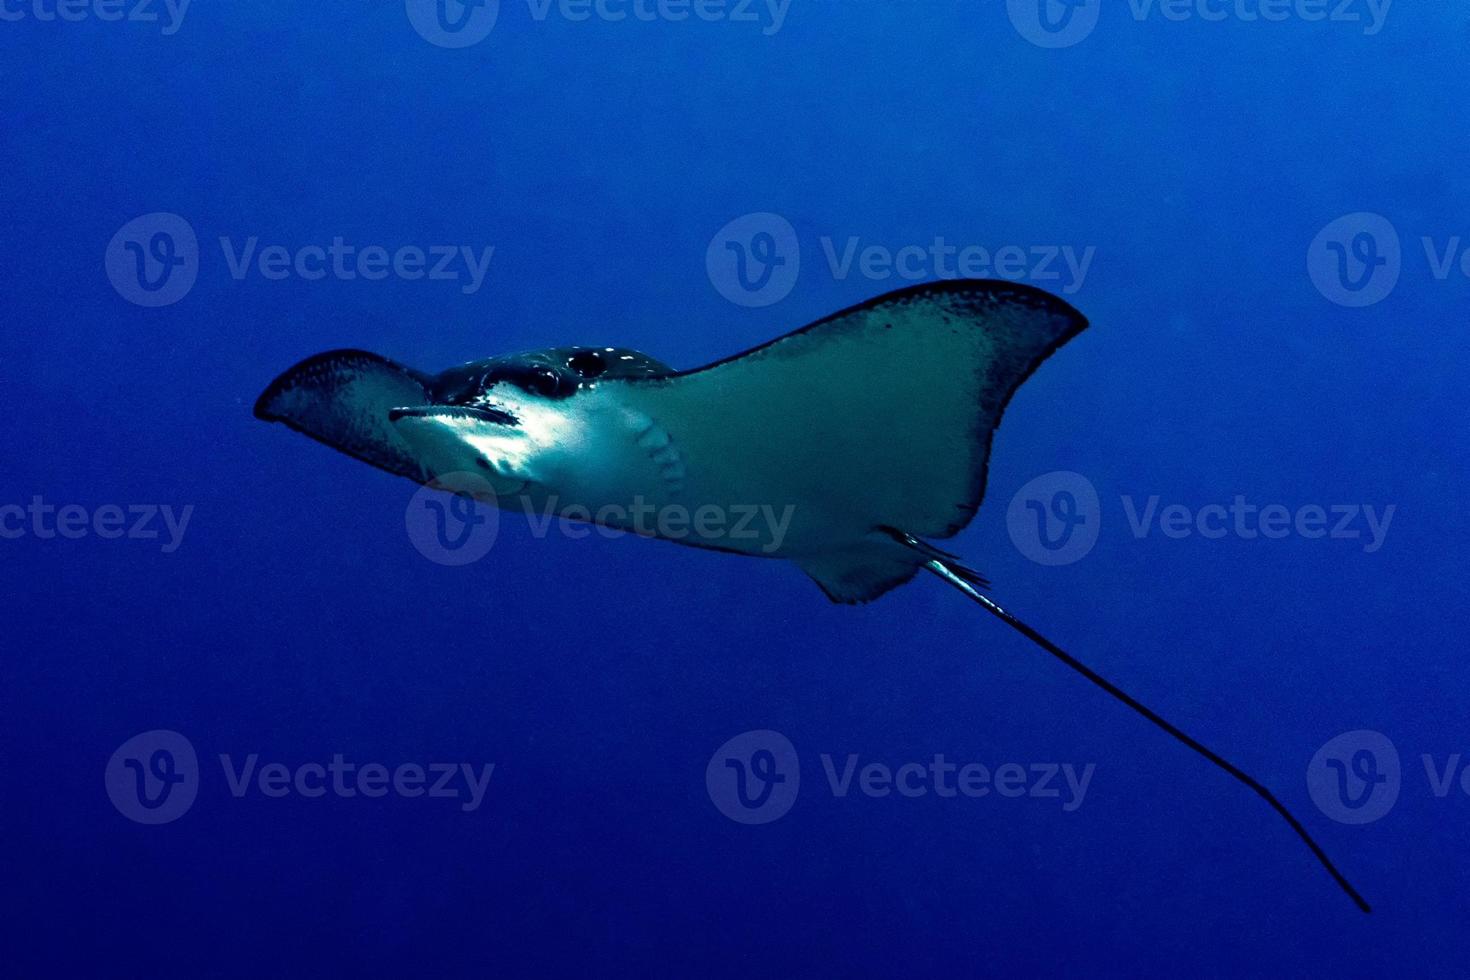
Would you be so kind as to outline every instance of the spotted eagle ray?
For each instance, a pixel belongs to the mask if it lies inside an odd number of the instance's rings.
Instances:
[[[643,353],[622,348],[566,347],[499,356],[429,375],[364,350],[337,350],[310,357],[271,382],[254,407],[257,418],[279,422],[382,470],[504,507],[520,505],[706,549],[788,560],[804,570],[835,603],[866,603],[928,571],[1254,792],[1282,817],[1342,889],[1366,912],[1370,908],[1292,813],[1263,785],[1078,660],[988,597],[985,577],[930,541],[952,538],[969,524],[983,500],[992,437],[1013,394],[1047,357],[1087,327],[1087,320],[1065,301],[1036,288],[1002,281],[953,280],[896,291],[831,316],[740,354],[689,371],[677,371]],[[695,522],[674,536],[628,516],[667,507],[726,514],[754,505],[783,509],[791,515],[784,533],[722,521]]]

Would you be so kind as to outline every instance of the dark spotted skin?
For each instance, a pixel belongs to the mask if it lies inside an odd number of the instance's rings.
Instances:
[[[582,388],[604,379],[644,379],[666,376],[674,372],[670,367],[641,352],[623,348],[575,346],[507,354],[451,368],[434,378],[429,389],[433,403],[444,405],[472,405],[497,384],[509,383],[538,396],[555,399],[568,397]]]

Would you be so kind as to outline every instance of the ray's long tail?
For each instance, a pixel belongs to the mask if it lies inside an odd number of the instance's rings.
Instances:
[[[899,535],[903,542],[928,557],[924,567],[954,587],[1006,624],[1100,688],[1252,790],[1281,816],[1339,886],[1365,914],[1371,912],[1369,904],[1338,869],[1293,813],[1257,780],[1169,722],[1006,610],[979,590],[985,581],[944,553],[908,535]]]

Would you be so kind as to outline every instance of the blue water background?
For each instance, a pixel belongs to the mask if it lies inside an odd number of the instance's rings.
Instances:
[[[1470,280],[1435,276],[1420,241],[1470,237],[1468,13],[1457,4],[1396,4],[1378,35],[1342,23],[1137,20],[1110,2],[1093,36],[1063,51],[1028,44],[999,3],[796,1],[782,24],[537,19],[512,0],[483,44],[450,51],[415,33],[400,2],[199,3],[174,35],[136,22],[0,22],[1,503],[193,505],[183,542],[24,537],[0,542],[3,958],[24,976],[493,975],[722,976],[1214,975],[1464,975],[1470,796],[1433,793],[1422,761],[1470,751],[1464,520]],[[282,368],[319,349],[362,346],[429,370],[507,350],[575,343],[626,344],[686,368],[754,344],[906,282],[830,273],[821,241],[1096,247],[1096,260],[1072,300],[1094,324],[1022,388],[995,442],[988,502],[954,545],[1025,618],[1277,789],[1377,908],[1362,917],[1261,802],[934,581],[919,581],[861,609],[832,606],[796,569],[635,540],[537,538],[507,515],[490,556],[462,569],[426,561],[403,530],[412,486],[250,416],[254,397]],[[234,279],[218,242],[494,245],[485,288],[468,295],[453,282]],[[231,796],[218,757],[268,761],[495,762],[483,808],[437,799]],[[1056,800],[833,795],[820,754],[882,762],[1095,763],[1086,803],[1066,813]],[[1198,508],[1216,502],[1396,506],[1381,549],[1353,540],[1135,537],[1122,496]],[[706,793],[705,766],[723,741],[754,728],[782,732],[802,754],[803,791],[789,815],[759,828],[727,820]],[[185,734],[204,767],[197,803],[176,823],[144,827],[113,808],[102,773],[122,741],[157,728]],[[129,304],[108,281],[102,256],[120,226],[152,212],[178,213],[200,236],[199,281],[180,303],[156,309]],[[1007,530],[1006,504],[1027,481],[1055,470],[1083,473],[1103,500],[1101,539],[1082,561],[1054,568],[1026,559]],[[1403,275],[1389,298],[1361,310],[1332,303],[1306,271],[1313,236],[1342,214],[1381,213],[1403,236]],[[783,215],[800,236],[803,272],[788,297],[760,309],[729,303],[710,281],[705,250],[723,225],[757,211]],[[1402,792],[1388,816],[1362,827],[1332,821],[1307,794],[1310,759],[1334,735],[1381,731],[1403,756]]]

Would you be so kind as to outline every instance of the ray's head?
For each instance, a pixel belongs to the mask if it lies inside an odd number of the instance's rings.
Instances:
[[[577,398],[608,380],[658,377],[670,373],[668,366],[636,350],[606,347],[565,347],[503,355],[449,369],[431,380],[427,387],[428,404],[395,406],[389,413],[389,421],[431,474],[474,473],[486,480],[498,495],[511,495],[546,479],[548,466],[560,455],[576,454],[588,434],[585,401]]]

